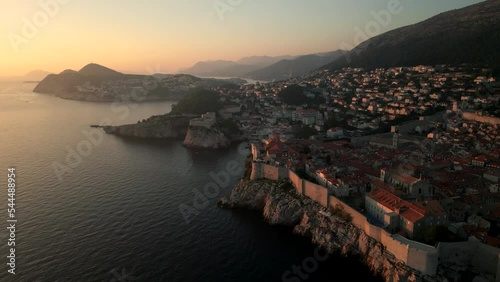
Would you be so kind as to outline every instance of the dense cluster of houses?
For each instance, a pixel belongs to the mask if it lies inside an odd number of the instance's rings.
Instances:
[[[462,66],[419,66],[411,68],[393,68],[369,70],[349,68],[338,71],[320,71],[307,76],[279,82],[249,84],[230,90],[219,88],[221,100],[227,105],[219,114],[234,118],[254,145],[254,159],[290,169],[327,188],[330,194],[343,199],[357,209],[364,212],[370,220],[392,232],[420,240],[428,229],[434,226],[446,227],[456,238],[474,236],[493,245],[500,246],[500,231],[496,227],[500,220],[500,195],[498,187],[500,174],[500,124],[497,111],[500,100],[500,90],[498,82],[483,70]],[[291,84],[301,86],[308,97],[322,96],[326,102],[316,106],[306,105],[289,105],[277,95]],[[293,129],[297,124],[315,129],[316,134],[307,139],[297,139]],[[337,123],[330,127],[331,119]]]

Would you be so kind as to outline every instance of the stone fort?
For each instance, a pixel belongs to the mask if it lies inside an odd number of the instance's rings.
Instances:
[[[437,270],[438,263],[460,264],[471,265],[480,272],[489,274],[495,277],[495,281],[500,281],[500,249],[485,244],[479,241],[470,239],[465,242],[459,242],[447,243],[441,242],[434,246],[427,245],[422,243],[410,240],[398,234],[392,234],[380,227],[371,224],[363,214],[348,205],[338,198],[330,194],[326,187],[316,184],[301,178],[294,172],[285,167],[279,167],[264,163],[252,161],[251,180],[262,179],[267,179],[276,181],[280,180],[289,179],[296,190],[298,194],[306,196],[328,209],[337,205],[342,206],[352,217],[352,224],[363,231],[369,236],[385,246],[386,250],[408,266],[421,272],[426,275],[435,275]]]

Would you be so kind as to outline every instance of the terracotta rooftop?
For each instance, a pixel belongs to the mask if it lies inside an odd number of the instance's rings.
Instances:
[[[402,174],[395,172],[393,173],[392,174],[392,178],[393,178],[403,183],[410,184],[411,184],[415,183],[419,181],[419,179],[412,176],[406,174]]]
[[[375,189],[382,189],[391,193],[397,196],[403,195],[405,194],[404,192],[400,190],[396,190],[393,186],[387,183],[386,183],[379,179],[375,179],[371,181],[374,188]]]
[[[414,205],[425,211],[425,215],[428,216],[441,216],[446,215],[445,211],[441,206],[438,201],[434,200],[429,200],[431,201],[419,201],[412,203]]]
[[[398,213],[404,218],[411,222],[415,223],[417,221],[424,218],[425,211],[414,205],[383,189],[374,189],[373,191],[367,194],[367,196],[394,212]]]
[[[474,158],[475,161],[486,162],[487,160],[487,156],[483,155],[481,155]]]

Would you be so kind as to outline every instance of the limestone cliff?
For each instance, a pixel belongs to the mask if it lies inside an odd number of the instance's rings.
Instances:
[[[117,126],[105,126],[104,129],[106,133],[123,137],[146,138],[181,138],[185,136],[189,123],[189,118],[185,117],[170,117],[166,116],[155,116],[148,119],[149,120],[142,121],[136,124],[132,124]]]
[[[453,281],[460,277],[461,272],[455,266],[455,271],[450,271],[451,268],[438,267],[438,276],[425,276],[420,272],[409,267],[404,263],[396,259],[383,245],[367,235],[364,231],[353,225],[340,214],[333,215],[320,205],[309,198],[297,194],[292,185],[286,181],[277,183],[269,180],[241,180],[233,190],[229,196],[221,198],[218,203],[219,206],[229,208],[244,208],[262,211],[264,217],[270,224],[292,226],[294,233],[311,238],[313,243],[319,245],[331,253],[338,252],[344,255],[360,255],[363,261],[373,272],[391,282],[422,281],[430,282]],[[448,281],[445,276],[452,279]]]
[[[183,143],[186,147],[193,148],[214,149],[225,148],[229,146],[231,142],[221,130],[216,127],[213,127],[210,129],[200,126],[189,126]]]

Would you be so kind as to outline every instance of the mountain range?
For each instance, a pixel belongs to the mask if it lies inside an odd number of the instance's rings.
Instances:
[[[332,61],[342,55],[343,51],[337,51],[313,54],[301,56],[280,56],[276,57],[262,56],[245,57],[237,61],[225,61],[223,60],[199,62],[187,69],[182,70],[181,72],[200,76],[223,77],[239,77],[266,81],[281,80],[306,74]]]
[[[181,70],[182,73],[185,73],[199,76],[216,77],[243,77],[246,73],[263,68],[285,59],[292,59],[296,57],[287,55],[285,56],[279,56],[275,57],[267,56],[258,56],[244,57],[237,61],[229,61],[225,60],[207,61],[199,62],[189,68]]]
[[[245,74],[245,78],[268,81],[274,81],[285,80],[290,78],[309,74],[309,73],[342,56],[346,52],[338,49],[337,51],[301,56],[291,60],[285,59],[264,68],[250,72]]]
[[[16,76],[10,77],[12,76],[6,77],[0,77],[0,81],[23,81],[27,82],[40,81],[50,74],[51,74],[51,72],[40,70],[33,70],[26,74],[21,76]]]
[[[331,63],[324,67],[328,69],[339,69],[343,67],[360,67],[369,68],[403,66],[448,64],[460,64],[465,63],[489,66],[500,66],[500,0],[488,0],[483,2],[463,8],[442,13],[419,23],[399,28],[382,34],[367,40]]]
[[[232,76],[267,81],[282,80],[307,74],[319,68],[328,69],[339,69],[345,67],[358,67],[369,68],[426,65],[451,64],[471,64],[494,67],[500,66],[500,0],[488,0],[477,4],[439,14],[421,22],[395,29],[369,39],[349,51],[337,51],[286,58],[280,57],[268,57],[267,62],[260,57],[253,61],[247,57],[235,62],[227,61],[200,62],[191,68],[184,70],[185,73],[197,74],[207,76]]]

